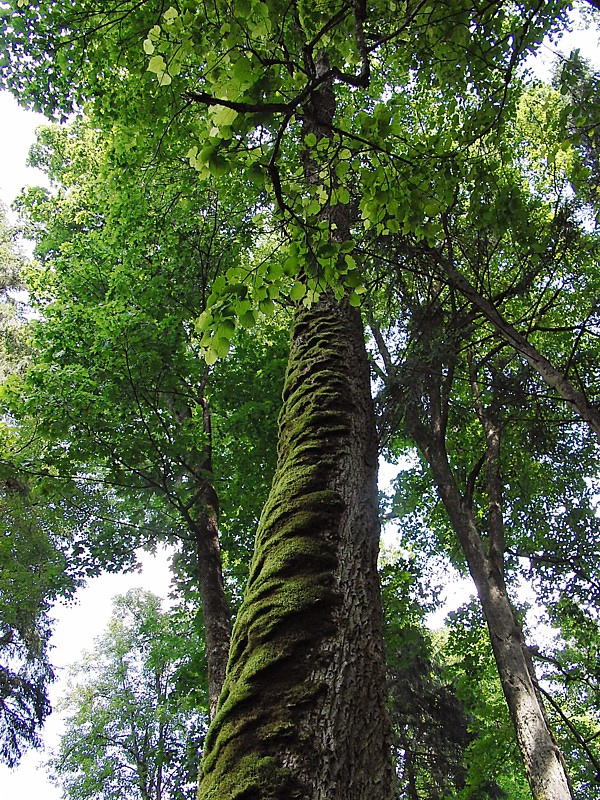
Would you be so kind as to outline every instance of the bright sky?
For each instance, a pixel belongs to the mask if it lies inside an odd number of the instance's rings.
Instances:
[[[142,574],[109,576],[102,576],[91,581],[87,587],[77,594],[78,604],[55,609],[56,624],[52,642],[54,648],[53,662],[57,668],[58,679],[52,688],[51,697],[54,706],[58,701],[61,691],[61,679],[66,666],[77,661],[82,650],[92,648],[94,637],[103,631],[111,611],[110,598],[133,587],[143,587],[163,596],[167,595],[170,579],[166,558],[163,552],[156,558],[143,554],[144,569]],[[39,171],[26,167],[27,154],[35,138],[35,127],[45,122],[44,117],[22,110],[10,95],[0,92],[0,201],[9,206],[24,185],[41,183],[44,177]],[[23,758],[19,767],[12,771],[0,765],[0,800],[14,800],[18,798],[33,798],[42,800],[60,800],[62,794],[49,780],[43,769],[43,754],[30,752]],[[579,47],[597,66],[600,62],[599,30],[585,32],[577,28],[572,34],[562,40],[560,49],[567,53],[572,47]],[[45,743],[51,747],[56,744],[61,724],[58,714],[51,717],[45,728]],[[547,75],[555,50],[552,45],[542,51],[543,66],[537,72]],[[464,590],[464,586],[455,583],[448,586],[447,597],[449,602]]]
[[[26,166],[28,152],[35,139],[35,130],[38,125],[47,122],[43,116],[22,110],[13,96],[6,92],[0,92],[0,199],[6,206],[10,205],[23,187],[28,184],[36,185],[43,181],[45,176],[38,170]]]

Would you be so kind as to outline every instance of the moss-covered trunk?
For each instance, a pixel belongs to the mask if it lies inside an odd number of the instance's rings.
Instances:
[[[379,531],[376,486],[377,457],[374,421],[362,324],[358,311],[326,294],[312,308],[299,310],[293,335],[280,424],[278,465],[270,494],[261,519],[247,590],[234,627],[227,676],[216,715],[207,736],[198,798],[216,800],[291,800],[389,800],[393,795],[389,727],[387,717],[380,600],[376,564]]]

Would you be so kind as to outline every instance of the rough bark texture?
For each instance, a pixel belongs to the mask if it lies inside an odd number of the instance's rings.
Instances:
[[[467,560],[470,573],[474,580],[489,630],[491,642],[503,690],[514,726],[530,787],[535,800],[572,800],[572,794],[563,758],[550,730],[537,688],[534,670],[521,630],[508,596],[497,551],[487,555],[472,508],[464,499],[453,477],[443,442],[435,435],[429,436],[421,426],[414,425],[415,436],[432,469],[440,495]],[[494,496],[492,505],[498,501]],[[499,509],[492,509],[494,515]]]
[[[387,718],[381,611],[376,564],[379,531],[376,488],[377,450],[367,362],[359,312],[325,294],[313,308],[299,310],[294,330],[280,422],[278,467],[261,520],[245,598],[234,627],[228,671],[217,714],[207,736],[199,794],[200,800],[291,800],[392,800],[393,786],[389,726]]]

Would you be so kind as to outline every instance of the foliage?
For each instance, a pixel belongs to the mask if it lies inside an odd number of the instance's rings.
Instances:
[[[411,3],[391,16],[388,7],[377,3],[368,13],[344,6],[326,11],[238,1],[234,11],[218,1],[201,7],[182,2],[165,10],[161,3],[125,4],[98,11],[84,2],[73,7],[56,2],[5,9],[6,62],[2,73],[7,84],[41,108],[68,112],[84,95],[99,122],[116,118],[128,154],[137,148],[149,113],[180,134],[181,151],[202,180],[233,174],[244,177],[246,198],[266,192],[288,224],[289,254],[283,264],[232,271],[215,289],[200,323],[206,335],[203,346],[210,361],[224,354],[230,326],[283,292],[308,302],[329,284],[340,297],[346,287],[355,305],[366,288],[350,242],[337,242],[321,212],[325,205],[349,205],[353,193],[360,213],[359,226],[379,232],[404,230],[434,243],[442,235],[438,215],[447,207],[465,176],[462,150],[493,127],[499,132],[501,113],[513,102],[507,91],[518,63],[564,15],[566,4],[557,3],[541,12],[537,2],[481,7],[465,2],[451,4]],[[341,123],[317,144],[314,132],[304,144],[314,149],[320,172],[319,179],[307,187],[301,153],[309,96],[328,81],[337,84]],[[43,53],[51,53],[51,81],[38,82]],[[111,79],[111,64],[121,65],[119,85]],[[132,122],[133,109],[141,109],[137,127]],[[452,98],[441,89],[452,85]],[[151,102],[139,101],[150,92]]]
[[[113,599],[113,614],[103,635],[97,638],[94,650],[84,655],[82,662],[73,668],[71,683],[63,703],[68,715],[58,751],[50,763],[66,797],[72,800],[87,798],[122,798],[148,800],[184,800],[194,797],[198,750],[205,730],[207,718],[206,706],[197,706],[181,691],[180,678],[191,669],[190,654],[201,647],[190,619],[176,611],[161,612],[159,598],[143,590],[130,590],[127,594]]]
[[[0,351],[1,355],[0,368],[0,382],[5,381],[8,376],[22,371],[27,360],[28,350],[25,340],[21,333],[24,313],[24,304],[18,297],[18,290],[23,289],[23,272],[25,265],[25,259],[16,240],[16,231],[12,230],[7,218],[6,210],[0,204]]]
[[[26,232],[35,238],[39,266],[29,271],[32,299],[41,316],[32,333],[37,356],[23,387],[14,387],[12,407],[18,415],[33,416],[52,442],[56,469],[62,474],[77,469],[110,482],[125,502],[133,522],[138,519],[140,543],[165,537],[179,541],[178,569],[187,563],[187,581],[195,575],[196,545],[188,527],[200,483],[213,479],[221,500],[221,524],[233,543],[229,562],[241,579],[246,567],[238,552],[248,550],[274,464],[275,452],[272,446],[286,343],[285,321],[265,319],[264,332],[250,341],[242,327],[227,341],[236,355],[213,376],[199,357],[200,347],[194,326],[215,281],[238,263],[254,232],[249,210],[234,203],[240,188],[230,181],[220,186],[199,183],[169,150],[169,142],[163,141],[161,161],[155,165],[128,159],[125,173],[117,135],[103,135],[82,119],[71,127],[42,129],[31,156],[53,181],[53,192],[30,189],[18,201]],[[207,454],[212,451],[214,473]]]
[[[54,678],[47,654],[47,643],[50,632],[49,608],[51,601],[59,595],[69,594],[73,588],[73,577],[64,575],[65,557],[69,547],[61,542],[61,532],[51,530],[51,518],[60,523],[60,511],[50,515],[44,503],[44,489],[22,473],[20,455],[21,441],[10,420],[4,419],[0,425],[0,602],[2,609],[0,620],[0,759],[12,767],[17,763],[25,746],[39,744],[38,730],[50,710],[46,685]],[[29,357],[24,341],[22,316],[10,291],[21,286],[24,261],[14,242],[5,215],[4,209],[0,209],[0,270],[1,292],[0,315],[2,334],[0,346],[1,377],[4,382],[9,375],[21,369]]]
[[[465,757],[467,768],[464,787],[456,796],[462,800],[474,800],[486,792],[490,798],[505,797],[511,800],[528,800],[530,794],[515,740],[512,722],[508,714],[481,611],[477,602],[471,602],[449,616],[449,628],[441,634],[438,646],[445,657],[442,673],[446,680],[452,680],[457,696],[463,705],[464,713],[468,715],[471,738]],[[497,787],[490,786],[490,776],[495,776]]]
[[[1,501],[2,517],[2,529],[0,533],[0,601],[2,605],[2,616],[0,620],[0,758],[10,766],[16,765],[25,746],[39,744],[37,732],[50,710],[47,694],[47,685],[54,677],[47,655],[47,643],[50,631],[50,623],[48,615],[49,602],[60,590],[57,578],[63,565],[61,556],[54,548],[48,535],[35,523],[39,521],[28,515],[27,488],[13,477],[4,482]]]
[[[410,236],[368,240],[368,254],[374,261],[385,254],[397,277],[397,305],[388,287],[373,315],[373,330],[380,346],[379,371],[384,386],[380,399],[384,435],[391,431],[388,447],[396,459],[413,447],[408,435],[416,420],[437,419],[463,509],[472,507],[488,555],[498,546],[490,519],[496,499],[490,494],[486,423],[493,417],[500,435],[501,508],[504,526],[499,564],[513,597],[519,577],[526,573],[559,629],[568,624],[569,607],[583,629],[597,631],[597,490],[597,442],[540,381],[528,362],[510,350],[471,296],[486,297],[511,323],[527,329],[527,336],[593,399],[597,390],[597,310],[594,302],[598,240],[579,215],[585,200],[574,194],[578,177],[576,155],[559,138],[560,97],[548,87],[537,87],[518,104],[514,118],[505,116],[515,157],[496,151],[491,142],[479,154],[479,171],[444,218],[445,246],[437,249]],[[397,513],[403,520],[403,546],[429,550],[433,557],[443,549],[462,570],[466,564],[423,454],[423,461],[398,475]],[[503,699],[498,686],[485,690],[482,671],[475,678],[479,698],[497,698],[486,710],[470,706],[476,718],[494,722],[481,730],[470,746],[470,774],[467,781],[477,796],[482,780],[495,772],[488,753],[514,749],[509,721],[501,725]],[[559,726],[560,742],[574,758],[572,771],[589,775],[578,779],[579,791],[590,791],[589,771],[581,742],[566,745],[573,733],[566,704]],[[454,278],[466,275],[473,292],[466,300]],[[381,335],[376,318],[389,319],[395,311],[399,318]],[[590,695],[584,728],[593,727],[595,698]],[[505,776],[497,782],[515,797],[526,789],[507,785]],[[459,649],[472,655],[476,645],[464,635]],[[560,719],[560,697],[549,694]],[[463,622],[465,630],[476,631],[474,619]],[[588,614],[593,624],[583,625]],[[593,668],[586,679],[593,683]],[[569,649],[564,640],[558,647]]]
[[[598,198],[600,187],[600,165],[598,145],[597,120],[600,110],[598,103],[600,77],[591,67],[579,50],[575,50],[556,71],[554,82],[565,100],[561,114],[560,129],[565,141],[573,144],[578,159],[577,187],[578,193],[583,195],[595,211],[597,223]]]
[[[572,780],[577,798],[594,798],[597,793],[600,770],[600,696],[599,670],[600,629],[596,604],[574,601],[569,591],[563,593],[556,605],[550,605],[538,624],[546,624],[550,621],[558,632],[533,651],[540,673],[542,690],[547,701],[549,714],[557,731],[566,756],[572,766]]]
[[[441,364],[451,466],[488,540],[490,496],[484,480],[485,434],[478,409],[493,412],[501,422],[508,579],[517,576],[527,557],[547,588],[554,579],[576,607],[585,607],[584,563],[590,559],[597,526],[593,502],[596,447],[564,404],[545,388],[524,358],[510,350],[480,305],[464,299],[464,282],[578,387],[592,405],[598,401],[597,237],[582,224],[586,178],[594,172],[594,126],[576,110],[577,98],[590,97],[594,81],[574,68],[564,78],[562,96],[548,88],[527,89],[518,78],[520,66],[549,30],[562,26],[569,4],[430,2],[319,5],[241,0],[231,3],[121,3],[102,8],[80,2],[3,3],[3,80],[26,101],[63,116],[85,104],[89,122],[67,135],[50,132],[37,155],[68,189],[53,198],[34,192],[23,202],[37,231],[45,268],[36,290],[48,316],[40,326],[29,414],[39,414],[59,397],[61,418],[45,421],[55,441],[68,442],[69,456],[84,462],[92,452],[129,488],[159,490],[181,508],[195,495],[186,457],[205,446],[197,389],[219,359],[232,358],[216,367],[214,398],[235,422],[230,432],[222,423],[223,458],[218,475],[224,491],[239,491],[222,464],[234,457],[238,399],[246,419],[274,413],[276,400],[219,397],[220,387],[242,386],[256,355],[269,382],[267,336],[254,343],[244,331],[274,315],[276,306],[301,303],[308,307],[326,290],[369,309],[379,347],[381,431],[395,459],[409,447],[409,432],[394,400],[407,388],[423,407],[428,401],[424,387],[433,365]],[[433,550],[445,549],[462,566],[450,528],[436,501],[428,473],[419,465],[406,480],[398,506],[413,513],[406,528]],[[324,133],[314,126],[315,97],[330,99],[332,122]],[[231,563],[244,562],[248,541],[232,532]],[[215,186],[225,214],[207,212]],[[255,463],[268,470],[268,447],[257,447]],[[351,218],[351,234],[338,230],[340,208]],[[244,431],[242,467],[246,468],[252,433]],[[488,722],[501,713],[497,706],[479,713]],[[469,779],[479,792],[486,768]],[[578,135],[573,144],[564,139],[567,126]],[[574,551],[577,571],[564,559]],[[255,515],[252,501],[238,503]]]
[[[423,611],[412,596],[417,578],[414,559],[406,558],[399,553],[395,561],[390,554],[381,574],[386,626],[385,636],[386,644],[391,717],[395,735],[394,752],[398,777],[398,797],[415,799],[443,797],[464,784],[464,754],[470,738],[467,719],[450,683],[443,681],[439,664],[434,659],[431,635],[424,626]]]
[[[119,570],[130,566],[132,561],[131,540],[126,527],[120,546],[115,546],[111,536],[117,516],[126,523],[110,492],[68,475],[59,478],[52,466],[48,443],[42,439],[35,420],[23,420],[19,426],[4,407],[4,415],[0,425],[0,597],[2,608],[0,625],[0,758],[11,766],[17,763],[25,747],[39,744],[39,729],[50,711],[47,689],[53,673],[48,654],[48,640],[51,633],[50,606],[59,598],[69,598],[85,578],[105,569]],[[10,290],[24,286],[25,260],[16,248],[6,222],[0,221],[0,271],[2,275],[2,298],[0,313],[4,334],[0,346],[3,400],[31,362],[33,352],[26,338],[27,317]]]

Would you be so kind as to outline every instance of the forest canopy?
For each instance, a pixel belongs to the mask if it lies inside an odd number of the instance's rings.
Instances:
[[[315,4],[264,0],[93,3],[2,2],[0,82],[25,104],[48,115],[30,155],[51,185],[25,189],[16,202],[22,232],[36,243],[34,262],[20,265],[13,244],[7,244],[2,393],[5,545],[0,582],[9,584],[0,648],[19,647],[28,670],[12,677],[13,650],[0,663],[1,722],[7,733],[6,759],[12,764],[48,713],[47,609],[92,574],[131,567],[135,547],[173,546],[173,624],[185,641],[169,701],[155,691],[147,720],[211,720],[208,728],[181,721],[173,751],[153,768],[182,764],[180,787],[142,780],[148,764],[138,758],[131,797],[187,797],[197,749],[199,800],[512,798],[594,798],[599,786],[598,628],[600,600],[598,496],[599,377],[598,76],[577,50],[556,63],[550,82],[533,79],[528,64],[543,42],[567,29],[573,4],[464,0]],[[151,683],[165,632],[155,598],[138,596],[117,601],[120,617],[135,616],[114,658],[97,677],[117,706],[119,669],[139,667]],[[87,784],[81,781],[93,681],[54,760],[70,798],[126,791],[119,755]],[[477,596],[432,633],[424,625],[440,594],[438,565],[471,575]],[[16,322],[9,287],[26,284],[32,312]],[[541,637],[522,598],[527,583],[552,634]],[[377,467],[380,458],[398,466],[392,485],[377,493]],[[397,526],[397,547],[379,554],[381,520]],[[38,595],[25,596],[28,573],[40,574]],[[583,7],[590,25],[598,25],[596,2]],[[8,697],[22,704],[22,718],[11,717]]]

